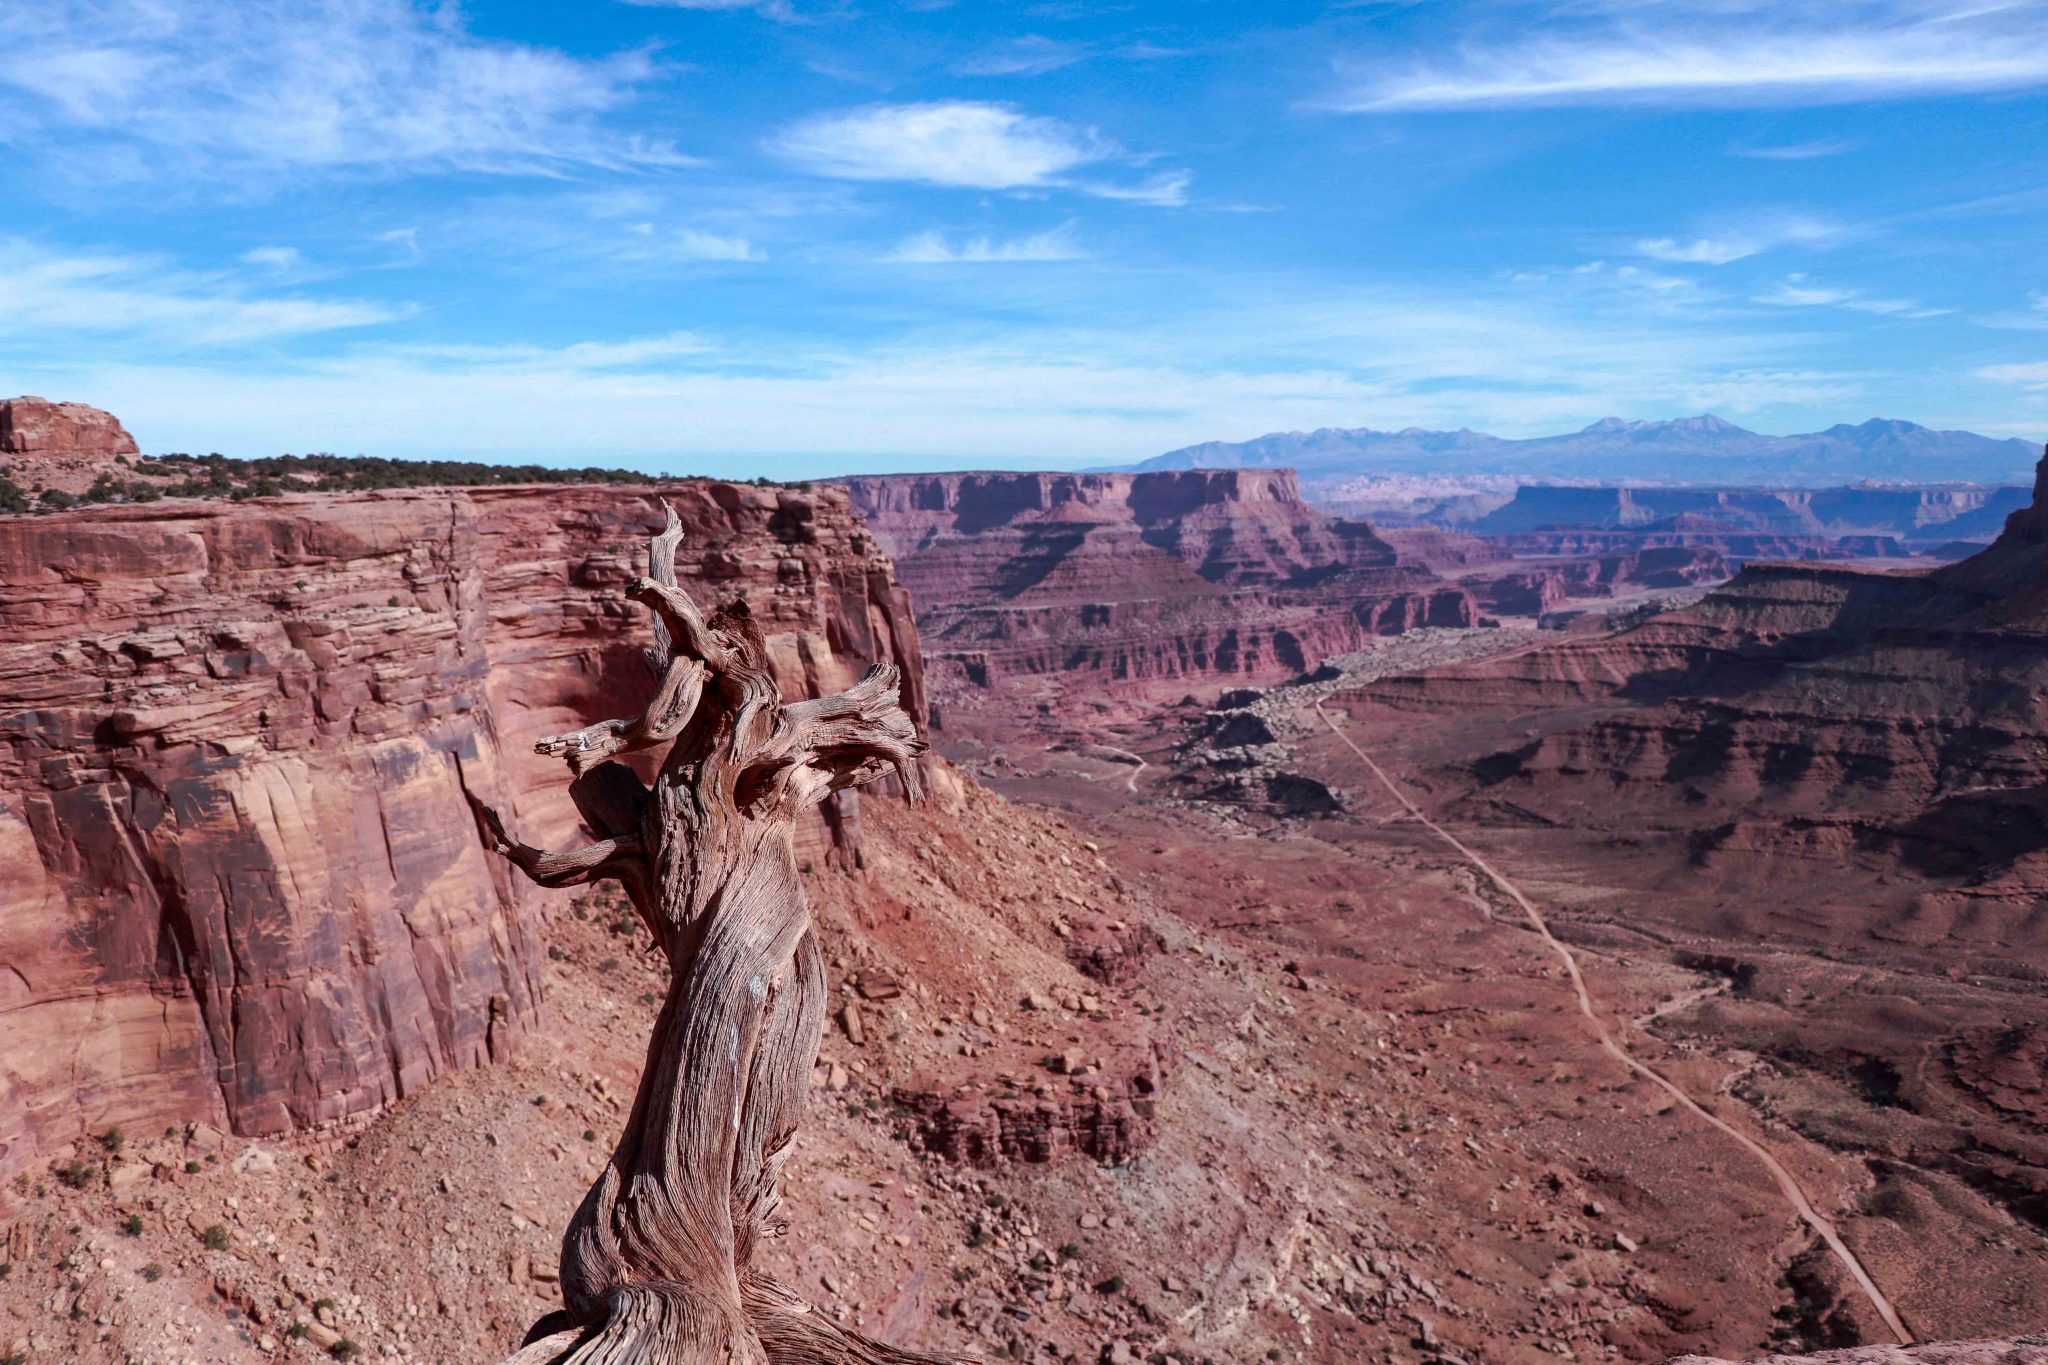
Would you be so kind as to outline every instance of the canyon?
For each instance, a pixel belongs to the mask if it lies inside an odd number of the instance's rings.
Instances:
[[[1302,502],[1291,471],[1195,471],[1150,474],[963,474],[878,476],[845,480],[855,507],[893,558],[918,607],[929,667],[986,687],[1051,673],[1088,672],[1131,688],[1214,679],[1271,679],[1302,671],[1327,654],[1356,648],[1372,637],[1425,625],[1471,625],[1476,617],[1470,596],[1419,566],[1405,563],[1367,524],[1326,517]]]
[[[649,688],[641,613],[622,598],[668,500],[686,528],[677,572],[705,602],[741,596],[762,625],[785,698],[841,690],[877,661],[903,670],[906,710],[934,718],[921,807],[879,791],[803,827],[800,869],[819,927],[832,1015],[785,1182],[794,1238],[769,1237],[760,1261],[841,1321],[889,1341],[1021,1360],[1616,1361],[1872,1344],[1890,1329],[1754,1156],[1769,1152],[1917,1336],[2006,1343],[1921,1349],[1918,1359],[2020,1361],[2048,1275],[2040,895],[2046,466],[2034,502],[1974,559],[1913,573],[1794,562],[1731,564],[1709,545],[1631,546],[1539,559],[1442,528],[1381,531],[1314,511],[1281,471],[901,476],[801,486],[508,487],[150,502],[0,518],[2,972],[0,1351],[79,1361],[311,1361],[344,1343],[394,1360],[498,1360],[556,1298],[555,1241],[629,1105],[664,977],[622,900],[521,887],[486,858],[464,788],[497,804],[521,839],[561,847],[583,837],[536,738],[637,709]],[[1540,632],[1535,620],[1598,598],[1627,610]],[[1590,1020],[1672,1087],[1618,1066]],[[1504,884],[1542,908],[1552,940],[1534,933]]]

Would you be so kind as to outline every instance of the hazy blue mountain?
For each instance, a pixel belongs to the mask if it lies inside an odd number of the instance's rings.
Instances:
[[[1753,432],[1709,414],[1669,421],[1635,423],[1610,416],[1570,434],[1511,440],[1473,431],[1335,429],[1271,434],[1242,442],[1209,442],[1166,453],[1134,466],[1143,470],[1200,467],[1296,467],[1306,484],[1330,484],[1367,475],[1495,475],[1630,483],[1649,482],[1814,486],[1863,480],[2002,483],[2029,480],[2041,446],[2028,440],[1992,438],[1965,431],[1940,431],[1893,418],[1837,425],[1820,432],[1780,436]]]

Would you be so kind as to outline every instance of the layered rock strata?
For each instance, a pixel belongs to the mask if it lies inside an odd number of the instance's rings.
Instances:
[[[838,489],[801,492],[701,482],[650,490],[579,487],[295,497],[238,503],[163,502],[0,521],[0,983],[0,1172],[84,1130],[200,1118],[254,1136],[362,1116],[442,1073],[504,1054],[541,1011],[538,905],[485,858],[461,791],[465,785],[501,805],[532,842],[575,842],[576,815],[531,740],[604,716],[634,713],[648,684],[638,615],[593,589],[630,581],[665,496],[688,528],[677,570],[708,601],[743,596],[762,623],[786,695],[838,690],[882,659],[903,669],[905,704],[922,712],[920,657],[905,593]],[[845,804],[809,835],[812,855],[858,858],[857,812]]]
[[[133,457],[140,452],[135,440],[112,414],[84,404],[50,401],[33,395],[0,401],[0,456],[29,459],[110,460],[117,456]]]
[[[1427,625],[1465,625],[1475,620],[1471,596],[1418,565],[1406,564],[1367,524],[1325,517],[1302,501],[1291,470],[1196,470],[1143,474],[958,474],[881,476],[846,479],[854,504],[895,560],[917,602],[928,656],[983,686],[1017,675],[1087,672],[1117,682],[1285,676],[1380,636]]]

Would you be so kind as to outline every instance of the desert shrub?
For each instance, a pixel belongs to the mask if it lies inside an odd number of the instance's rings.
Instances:
[[[92,1183],[98,1172],[98,1168],[92,1163],[81,1160],[72,1160],[57,1168],[56,1175],[61,1182],[73,1189],[83,1189]]]
[[[141,1269],[140,1273],[145,1282],[153,1283],[160,1279],[163,1272],[160,1264],[153,1262],[144,1265]]]
[[[225,1226],[217,1223],[207,1227],[202,1235],[202,1243],[208,1250],[225,1251],[229,1245],[229,1235]]]

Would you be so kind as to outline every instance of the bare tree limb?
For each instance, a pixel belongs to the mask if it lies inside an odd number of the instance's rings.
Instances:
[[[671,638],[671,650],[700,659],[712,673],[724,673],[732,665],[732,651],[726,643],[718,638],[692,599],[679,587],[661,583],[650,577],[640,577],[627,586],[624,595],[655,612]]]
[[[642,851],[638,835],[625,835],[604,839],[571,851],[549,851],[511,839],[497,810],[465,791],[488,847],[514,864],[537,884],[552,888],[584,884],[595,880],[622,877],[629,859],[638,859]]]
[[[649,749],[674,740],[686,728],[698,705],[706,675],[706,666],[700,660],[677,655],[668,660],[655,695],[641,715],[630,719],[608,720],[565,734],[544,737],[534,745],[538,754],[565,758],[576,777],[615,755]]]

